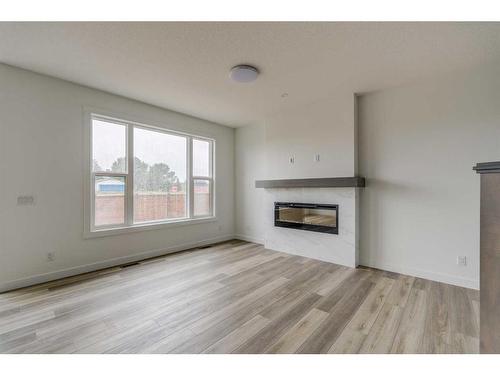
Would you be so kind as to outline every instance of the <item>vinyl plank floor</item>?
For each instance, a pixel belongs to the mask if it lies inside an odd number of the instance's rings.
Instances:
[[[266,249],[260,245],[236,240],[149,259],[130,265],[106,269],[0,294],[0,353],[477,353],[479,348],[479,295],[477,291],[365,267],[354,269]]]

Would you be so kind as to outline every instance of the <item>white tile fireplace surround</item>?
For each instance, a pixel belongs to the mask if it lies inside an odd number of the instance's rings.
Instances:
[[[357,208],[359,195],[358,188],[352,187],[342,188],[275,188],[265,189],[265,205],[266,209],[265,224],[266,231],[264,240],[266,248],[352,267],[356,267],[358,263],[358,212]],[[274,226],[274,202],[318,203],[323,204],[338,204],[339,234],[322,233]]]

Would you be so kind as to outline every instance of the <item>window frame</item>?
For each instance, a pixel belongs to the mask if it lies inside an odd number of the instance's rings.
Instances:
[[[190,154],[191,158],[190,163],[190,177],[189,190],[190,200],[192,203],[189,207],[190,211],[189,215],[193,218],[200,218],[209,217],[213,215],[213,193],[214,185],[213,178],[214,174],[213,169],[213,153],[214,143],[204,138],[196,136],[192,136],[189,141],[190,145],[189,147],[191,151]],[[209,145],[209,176],[197,176],[193,174],[193,165],[192,161],[193,149],[193,140],[208,141]],[[208,215],[194,215],[194,180],[203,180],[209,182],[209,191],[210,195],[209,202],[210,206]]]
[[[215,139],[201,135],[196,135],[167,128],[160,124],[152,125],[133,120],[124,120],[133,116],[125,115],[113,115],[106,111],[85,108],[84,115],[85,140],[84,145],[85,150],[84,165],[85,176],[84,201],[84,238],[91,238],[131,232],[148,230],[213,221],[217,221],[215,209]],[[186,217],[148,221],[134,223],[134,128],[143,129],[160,133],[184,137],[186,142]],[[125,172],[93,172],[93,119],[100,120],[125,126],[126,140],[125,156],[127,168]],[[95,176],[123,177],[125,181],[124,202],[124,223],[98,226],[95,225]],[[209,177],[204,177],[193,176],[193,139],[209,142]],[[209,180],[210,198],[210,211],[208,215],[194,216],[194,180]]]

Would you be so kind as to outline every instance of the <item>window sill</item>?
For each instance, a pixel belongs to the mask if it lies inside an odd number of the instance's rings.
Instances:
[[[116,228],[110,228],[84,232],[84,239],[88,239],[102,237],[124,234],[144,231],[164,229],[181,226],[190,225],[202,224],[206,223],[215,222],[218,220],[214,215],[209,217],[198,218],[190,219],[185,219],[168,222],[148,223],[141,224],[137,224],[132,226]]]

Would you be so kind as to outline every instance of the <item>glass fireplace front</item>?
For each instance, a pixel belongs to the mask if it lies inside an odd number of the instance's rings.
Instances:
[[[275,226],[320,232],[338,234],[338,205],[328,204],[311,204],[303,203],[281,202],[275,202]]]

